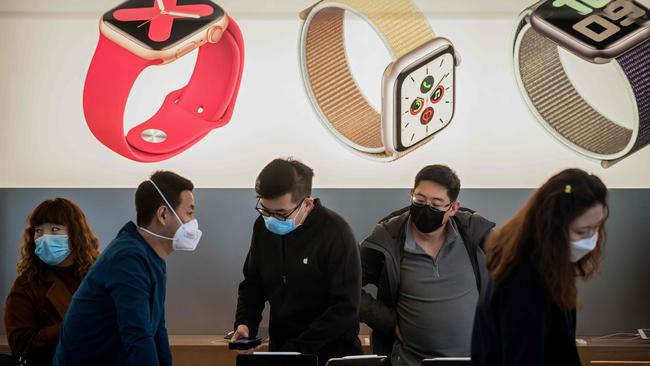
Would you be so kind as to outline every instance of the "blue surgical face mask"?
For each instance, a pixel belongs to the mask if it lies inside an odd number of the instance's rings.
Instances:
[[[69,256],[70,252],[68,241],[68,235],[52,235],[46,234],[35,240],[35,254],[45,263],[51,266],[55,266],[61,263]]]
[[[270,231],[276,234],[281,235],[285,235],[295,230],[301,224],[296,224],[295,219],[288,219],[284,221],[274,217],[270,216],[268,217],[263,217],[265,224],[266,228]],[[303,208],[301,203],[301,206],[296,215],[297,218]]]

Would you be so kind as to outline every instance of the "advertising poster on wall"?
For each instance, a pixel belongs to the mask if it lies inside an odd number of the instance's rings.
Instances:
[[[592,361],[650,361],[650,311],[650,219],[650,0],[56,0],[0,1],[0,11],[0,221],[0,364],[95,365],[263,365],[267,362],[308,365],[587,365]],[[253,351],[288,352],[253,355]]]

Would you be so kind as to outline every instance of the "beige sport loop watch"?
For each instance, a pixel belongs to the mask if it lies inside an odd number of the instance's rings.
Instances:
[[[449,40],[435,36],[426,19],[410,0],[343,0],[333,1],[323,0],[299,14],[304,21],[300,43],[300,60],[302,75],[306,90],[315,110],[324,126],[345,146],[364,157],[378,161],[393,161],[415,150],[428,142],[439,132],[449,125],[454,115],[455,89],[455,68],[460,64],[460,58]],[[376,111],[368,102],[352,76],[346,57],[343,26],[345,11],[354,13],[369,23],[383,40],[393,58],[382,76],[381,111]]]

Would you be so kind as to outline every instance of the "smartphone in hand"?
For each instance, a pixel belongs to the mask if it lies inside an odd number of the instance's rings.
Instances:
[[[262,339],[260,338],[241,338],[236,341],[227,343],[230,350],[246,350],[254,348],[261,345],[262,343]]]

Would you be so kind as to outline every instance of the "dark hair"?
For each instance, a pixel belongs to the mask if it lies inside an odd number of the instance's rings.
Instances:
[[[141,183],[138,187],[135,194],[135,203],[137,215],[137,224],[141,226],[149,224],[154,217],[156,212],[160,206],[167,206],[160,194],[149,180]],[[181,193],[184,191],[192,191],[194,187],[191,181],[175,173],[168,171],[158,171],[151,175],[150,180],[153,181],[160,190],[174,210],[176,210],[181,201]]]
[[[259,174],[256,180],[255,188],[257,195],[261,198],[272,199],[280,197],[290,192],[293,203],[297,202],[311,195],[312,185],[312,181],[314,174],[313,170],[306,165],[292,158],[286,159],[275,159],[265,166]]]
[[[24,230],[21,246],[21,256],[17,265],[18,274],[25,277],[29,280],[38,280],[47,266],[35,255],[35,227],[48,223],[64,226],[68,229],[68,241],[70,252],[76,272],[79,278],[83,278],[99,255],[99,241],[92,230],[81,208],[71,201],[64,198],[57,198],[44,201],[32,210],[27,219],[27,224]]]
[[[452,202],[456,201],[460,192],[460,180],[454,171],[445,165],[428,165],[420,170],[417,174],[415,178],[414,188],[418,186],[421,181],[430,181],[438,184],[446,188],[448,196]]]
[[[553,302],[562,308],[569,309],[575,308],[577,304],[577,292],[575,284],[576,275],[589,278],[598,270],[605,237],[604,221],[600,227],[596,248],[574,264],[570,262],[569,227],[572,222],[591,208],[598,204],[603,205],[607,216],[608,211],[607,200],[607,188],[599,178],[579,169],[567,169],[553,176],[537,190],[520,211],[489,238],[486,253],[487,265],[492,277],[496,282],[506,278],[511,270],[521,262],[529,262],[537,269]]]

